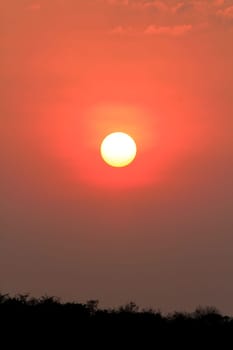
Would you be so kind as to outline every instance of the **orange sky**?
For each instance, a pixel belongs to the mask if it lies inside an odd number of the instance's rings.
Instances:
[[[168,0],[47,0],[36,1],[2,0],[0,6],[1,20],[0,97],[0,157],[1,161],[0,176],[0,261],[1,287],[3,292],[30,292],[36,295],[43,293],[54,294],[65,298],[100,299],[102,305],[117,305],[133,299],[141,305],[159,307],[163,310],[190,309],[200,304],[213,304],[227,312],[233,312],[231,298],[233,287],[231,279],[233,263],[232,259],[233,149],[232,133],[233,123],[233,0],[184,1]],[[109,131],[127,131],[136,139],[139,154],[130,167],[122,169],[109,168],[102,161],[99,154],[99,144]]]

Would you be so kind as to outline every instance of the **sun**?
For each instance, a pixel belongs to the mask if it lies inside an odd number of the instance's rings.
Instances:
[[[124,167],[130,164],[135,158],[137,151],[137,147],[135,142],[132,137],[125,133],[121,132],[115,132],[110,134],[105,137],[101,144],[100,151],[102,157],[105,162],[109,165],[113,167]]]

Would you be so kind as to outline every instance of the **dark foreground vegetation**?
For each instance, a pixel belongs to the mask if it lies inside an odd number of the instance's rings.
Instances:
[[[6,295],[0,294],[0,318],[1,324],[4,324],[4,329],[9,331],[13,334],[18,331],[21,335],[30,333],[31,336],[39,340],[45,333],[50,336],[53,335],[57,341],[62,336],[69,334],[69,340],[73,337],[80,340],[86,333],[85,340],[87,345],[89,341],[96,342],[101,339],[106,341],[110,337],[115,344],[121,339],[130,340],[131,344],[143,342],[144,346],[139,348],[149,348],[146,343],[155,344],[161,341],[165,344],[188,339],[187,348],[196,342],[207,340],[209,345],[214,342],[216,346],[219,340],[223,346],[224,341],[232,342],[233,336],[233,317],[221,315],[215,307],[198,307],[193,313],[180,312],[176,312],[166,315],[161,314],[161,312],[150,309],[141,309],[133,302],[115,309],[102,309],[98,307],[98,301],[94,300],[87,301],[86,303],[70,302],[64,303],[55,297],[44,296],[40,298],[34,298],[27,295],[17,295],[13,297]],[[2,325],[0,331],[4,333]],[[109,348],[113,348],[113,344]]]

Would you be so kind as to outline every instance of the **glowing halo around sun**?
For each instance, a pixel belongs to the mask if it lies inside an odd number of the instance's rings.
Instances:
[[[125,133],[121,132],[115,132],[110,134],[105,137],[101,144],[100,151],[102,157],[105,162],[109,165],[113,167],[124,167],[132,163],[136,156],[137,151],[137,147],[135,142],[132,137]]]

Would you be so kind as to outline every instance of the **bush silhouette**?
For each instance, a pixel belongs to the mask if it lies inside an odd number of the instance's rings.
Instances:
[[[42,337],[43,335],[55,337],[57,341],[62,335],[67,334],[71,337],[75,336],[82,337],[87,331],[88,335],[85,338],[87,348],[90,341],[101,337],[106,341],[109,336],[116,341],[120,339],[129,339],[131,346],[133,341],[137,346],[140,338],[142,342],[141,348],[145,349],[149,348],[149,339],[151,344],[158,345],[158,341],[162,341],[164,346],[170,342],[181,344],[186,336],[193,342],[198,339],[205,337],[204,336],[208,338],[208,345],[211,341],[216,345],[216,337],[223,333],[221,340],[232,339],[233,329],[233,319],[229,316],[224,316],[214,307],[198,307],[193,313],[180,312],[164,315],[159,311],[155,311],[152,309],[141,309],[133,301],[114,309],[100,309],[98,300],[89,300],[85,303],[73,302],[68,302],[64,303],[57,297],[45,295],[39,298],[34,298],[27,294],[20,294],[13,296],[6,294],[0,294],[0,320],[4,320],[5,326],[13,332],[19,331],[25,333],[25,330],[36,337]],[[119,347],[124,346],[120,342]],[[3,328],[0,330],[3,334]]]

